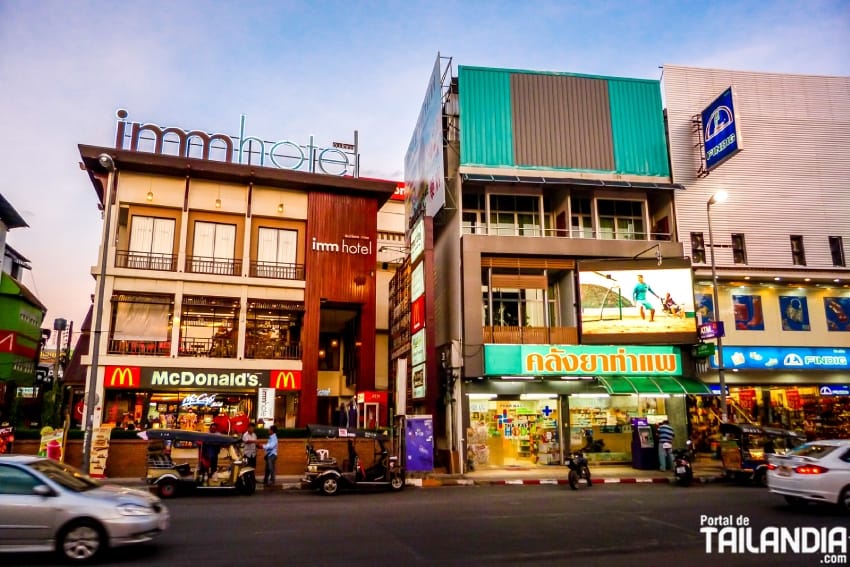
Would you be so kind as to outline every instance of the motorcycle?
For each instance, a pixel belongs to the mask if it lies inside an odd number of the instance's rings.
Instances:
[[[579,481],[584,478],[587,482],[587,486],[591,487],[591,474],[589,468],[588,461],[581,450],[570,454],[567,463],[569,469],[568,478],[568,482],[572,490],[577,490]]]
[[[693,457],[692,442],[688,440],[684,449],[675,449],[673,452],[673,467],[676,483],[681,486],[689,486],[693,479],[693,470],[692,465]]]

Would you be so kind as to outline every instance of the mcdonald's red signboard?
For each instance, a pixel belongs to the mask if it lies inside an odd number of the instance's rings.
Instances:
[[[141,384],[140,381],[140,367],[122,366],[105,366],[104,386],[107,388],[139,388]]]
[[[411,334],[413,334],[425,327],[425,297],[423,295],[411,303],[410,322],[411,320]]]
[[[278,390],[301,390],[301,385],[302,371],[298,370],[272,370],[270,373],[270,386]]]

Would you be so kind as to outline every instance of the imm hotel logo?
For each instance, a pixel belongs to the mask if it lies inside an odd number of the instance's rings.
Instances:
[[[301,382],[302,372],[299,370],[273,370],[271,373],[271,379],[270,383],[271,387],[280,390],[301,390]]]
[[[140,385],[140,367],[122,366],[106,366],[105,371],[104,386],[108,388],[138,388]]]

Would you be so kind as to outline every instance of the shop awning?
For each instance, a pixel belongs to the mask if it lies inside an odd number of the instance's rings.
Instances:
[[[639,394],[648,395],[667,394],[671,395],[678,394],[713,395],[713,393],[707,385],[695,378],[679,377],[644,377],[607,376],[598,377],[598,381],[603,385],[608,393],[612,395],[623,394]]]

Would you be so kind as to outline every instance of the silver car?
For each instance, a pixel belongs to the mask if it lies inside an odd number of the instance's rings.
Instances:
[[[86,562],[92,560],[108,547],[147,542],[169,526],[169,515],[159,498],[145,491],[100,483],[71,466],[52,460],[30,455],[0,455],[0,552],[34,552],[55,550],[72,562]]]
[[[772,492],[783,496],[790,505],[797,506],[810,501],[836,504],[850,513],[850,440],[822,440],[810,442],[797,447],[784,455],[770,455],[767,474],[768,489]]]

